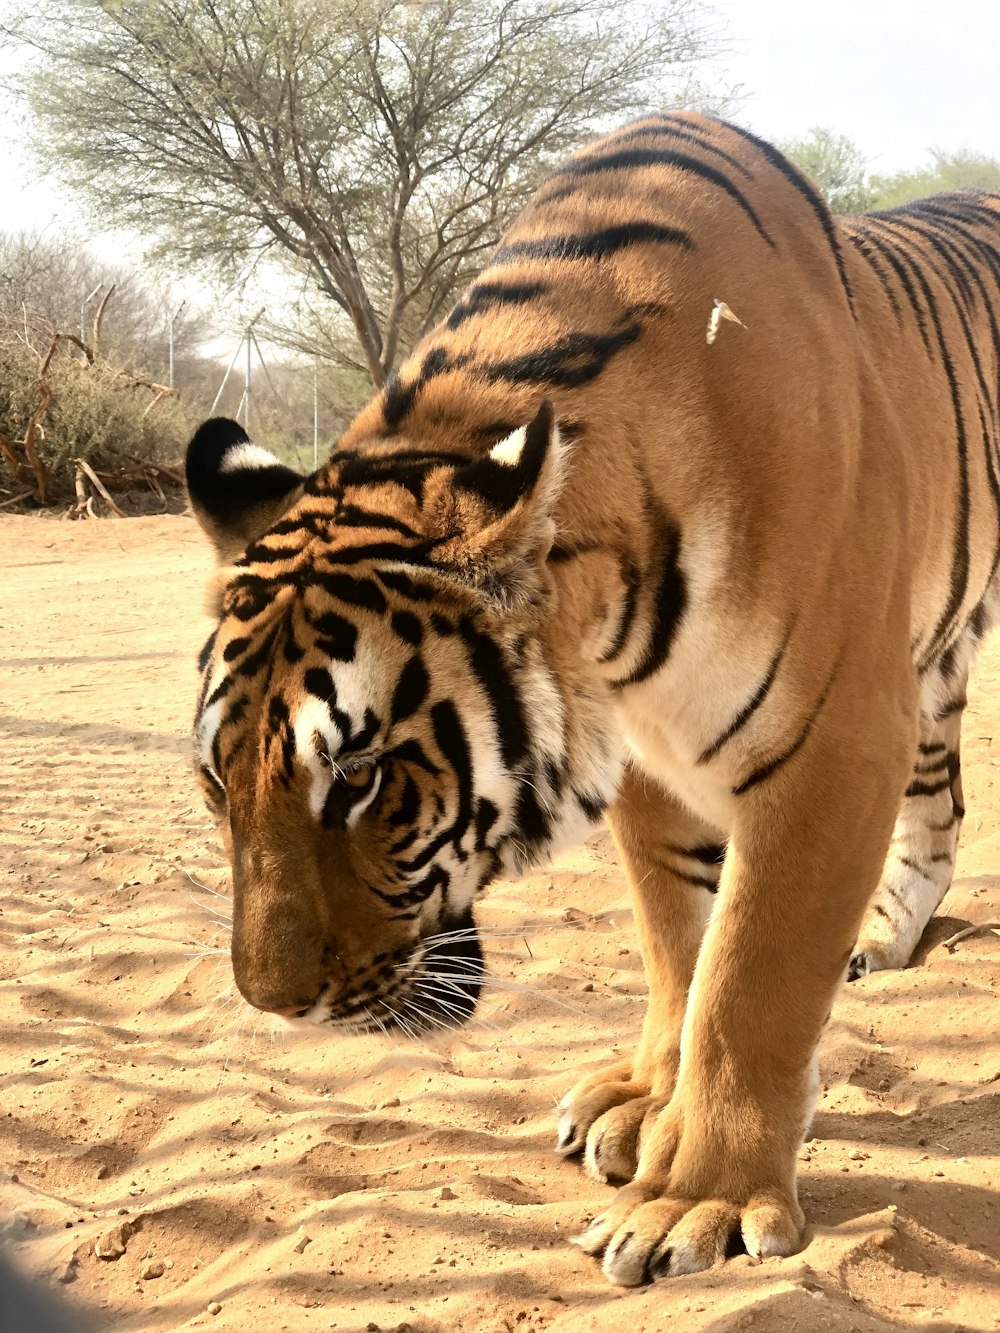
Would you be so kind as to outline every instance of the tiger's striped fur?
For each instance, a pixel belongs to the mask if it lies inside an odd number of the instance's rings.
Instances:
[[[801,1237],[794,1157],[810,1112],[815,1047],[843,974],[904,965],[951,878],[962,808],[958,736],[970,658],[998,614],[1000,547],[1000,198],[976,192],[941,196],[886,213],[834,221],[813,186],[775,150],[736,126],[674,113],[638,122],[586,148],[548,180],[502,242],[489,267],[349,428],[329,462],[305,480],[253,450],[233,423],[207,422],[188,452],[191,500],[223,557],[219,630],[208,646],[196,734],[201,775],[231,839],[235,904],[233,958],[237,982],[251,1003],[327,1026],[422,1027],[462,1020],[474,1007],[481,965],[470,910],[494,874],[522,869],[608,815],[630,879],[649,985],[649,1008],[635,1057],[585,1079],[563,1103],[559,1144],[600,1176],[632,1180],[580,1240],[621,1284],[704,1267],[724,1255],[734,1230],[753,1254],[790,1253]]]

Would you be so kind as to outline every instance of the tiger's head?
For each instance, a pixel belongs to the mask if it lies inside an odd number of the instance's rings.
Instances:
[[[334,455],[317,473],[304,478],[252,443],[236,423],[216,418],[200,427],[187,451],[187,477],[192,506],[222,559],[216,586],[219,623],[202,654],[203,681],[195,721],[195,765],[209,805],[217,815],[232,862],[234,905],[232,955],[236,982],[245,999],[259,1008],[344,1030],[420,1031],[464,1022],[476,1007],[483,960],[471,912],[475,898],[500,871],[516,872],[587,833],[613,795],[619,775],[617,730],[598,678],[560,665],[571,646],[558,642],[550,561],[562,450],[550,409],[544,405],[535,418],[480,457],[428,450],[397,439]]]

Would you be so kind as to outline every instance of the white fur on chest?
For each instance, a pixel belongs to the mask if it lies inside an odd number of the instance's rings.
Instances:
[[[698,763],[699,757],[715,744],[746,706],[766,676],[785,630],[777,616],[770,622],[734,611],[728,587],[726,545],[717,523],[710,521],[699,529],[685,531],[681,562],[687,589],[687,603],[665,667],[645,683],[622,690],[619,704],[626,742],[641,767],[655,777],[696,814],[725,833],[730,829],[738,802],[732,791],[745,776],[746,761],[740,741],[724,746],[710,762]]]

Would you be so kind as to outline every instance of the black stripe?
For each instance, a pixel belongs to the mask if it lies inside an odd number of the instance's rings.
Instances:
[[[481,798],[477,804],[475,820],[476,841],[475,845],[478,852],[486,850],[488,836],[499,816],[499,808],[487,798]]]
[[[744,129],[729,122],[724,122],[725,128],[755,146],[772,166],[776,168],[806,200],[820,223],[832,252],[851,313],[856,316],[853,296],[837,234],[830,211],[825,201],[806,176],[784,157],[776,148]]]
[[[705,889],[712,893],[718,893],[718,881],[701,876],[680,871],[674,868],[670,868],[670,873],[683,882],[693,886]]]
[[[394,373],[385,386],[382,396],[382,412],[388,430],[395,430],[410,410],[418,394],[430,381],[443,373],[464,367],[471,358],[469,354],[462,354],[452,357],[445,348],[438,346],[427,351],[423,358],[417,378],[405,383]]]
[[[884,887],[889,896],[893,898],[908,915],[913,915],[913,909],[902,894],[891,884],[886,884]]]
[[[651,607],[653,614],[646,651],[637,667],[623,680],[613,682],[620,687],[630,686],[644,681],[661,669],[666,661],[687,602],[686,582],[679,563],[680,535],[675,525],[662,515],[662,525],[658,530],[662,537],[662,547],[659,562],[659,582]]]
[[[421,744],[416,739],[410,739],[394,747],[390,754],[397,763],[404,764],[413,764],[427,772],[433,777],[439,777],[441,769],[428,757]]]
[[[420,619],[413,613],[405,610],[397,610],[392,613],[391,621],[392,627],[396,635],[412,646],[419,647],[423,637],[423,625]]]
[[[516,838],[519,843],[535,848],[541,847],[549,838],[551,833],[551,823],[548,815],[541,805],[533,787],[523,780],[519,786],[514,815],[514,829],[508,838]],[[528,858],[521,852],[518,857],[518,863],[523,864]]]
[[[290,723],[290,711],[282,695],[276,694],[271,697],[268,706],[268,724],[272,733],[268,740],[280,739],[282,747],[282,766],[285,777],[290,779],[294,772],[295,739]]]
[[[414,825],[420,813],[420,805],[419,790],[411,775],[407,773],[404,778],[402,790],[397,807],[392,813],[387,816],[387,823],[394,827]]]
[[[416,580],[404,572],[379,570],[377,576],[384,586],[410,601],[417,602],[437,601],[440,595],[439,589],[431,583]]]
[[[753,173],[743,162],[720,147],[695,126],[687,123],[677,124],[674,115],[668,114],[659,117],[652,123],[637,123],[612,134],[606,142],[619,143],[647,137],[667,137],[696,145],[700,150],[718,157],[739,172],[747,180],[753,180]]]
[[[580,809],[589,822],[596,823],[601,820],[608,803],[606,799],[600,796],[584,793],[574,790],[573,794]]]
[[[675,855],[697,860],[705,864],[718,864],[724,860],[726,852],[726,844],[707,844],[696,846],[692,848],[685,848],[672,844],[666,844],[666,850]]]
[[[754,786],[767,779],[797,753],[805,743],[820,712],[828,697],[839,668],[839,662],[832,673],[829,681],[814,710],[805,723],[797,740],[785,751],[755,771],[732,791],[734,795],[741,795]]]
[[[919,743],[918,748],[920,753],[927,756],[945,752],[948,747],[942,742],[936,742],[932,743]]]
[[[271,659],[275,647],[280,625],[275,625],[264,637],[256,650],[243,658],[233,669],[233,674],[242,677],[248,677],[255,676]]]
[[[218,629],[216,629],[210,635],[198,654],[197,661],[198,671],[203,674],[206,670],[212,655],[218,635]]]
[[[474,284],[452,310],[447,320],[448,329],[454,330],[467,320],[487,310],[495,310],[505,306],[526,304],[545,291],[547,286],[543,281],[519,283],[479,282]]]
[[[364,716],[360,730],[353,732],[351,728],[350,720],[346,718],[346,725],[340,723],[339,717],[344,715],[335,715],[335,719],[338,723],[344,737],[344,741],[341,748],[341,754],[359,753],[368,749],[379,730],[381,725],[379,718],[370,707],[366,707]]]
[[[600,260],[635,245],[651,243],[675,245],[689,251],[696,247],[689,234],[677,228],[642,220],[636,220],[594,232],[557,235],[530,241],[515,241],[501,247],[496,251],[492,262],[498,265],[521,259],[566,260]]]
[[[307,612],[307,617],[316,633],[316,647],[334,660],[349,662],[354,659],[357,643],[357,629],[351,622],[333,611],[328,611],[315,616]]]
[[[203,707],[207,709],[224,697],[235,684],[235,679],[231,676],[224,676],[208,698],[205,701]]]
[[[238,656],[242,655],[252,643],[251,637],[239,637],[228,642],[223,651],[223,659],[227,662],[232,662]]]
[[[925,668],[934,658],[951,629],[968,587],[970,563],[969,534],[969,493],[968,452],[965,424],[957,375],[948,350],[936,301],[925,274],[906,249],[900,244],[900,257],[906,259],[919,286],[933,323],[940,357],[948,382],[954,419],[959,466],[959,491],[956,506],[956,522],[949,597],[925,651],[920,665]]]
[[[238,567],[245,567],[254,564],[262,564],[275,563],[285,560],[293,559],[301,554],[299,546],[267,546],[262,540],[253,543],[247,549],[244,556],[235,562]]]
[[[427,472],[438,466],[454,466],[466,461],[468,456],[452,451],[411,448],[403,449],[396,448],[390,452],[367,452],[343,451],[333,455],[330,462],[339,466],[339,479],[344,487],[361,487],[380,482],[394,482],[398,480],[397,473]]]
[[[384,901],[396,907],[408,907],[427,900],[437,888],[446,889],[449,882],[449,875],[443,867],[433,867],[423,879],[409,889],[401,892],[389,893],[371,884],[366,885],[369,891]]]
[[[720,170],[694,157],[677,151],[635,147],[573,159],[555,173],[552,180],[567,176],[582,177],[612,171],[632,171],[651,166],[664,166],[705,180],[727,193],[750,219],[761,237],[773,248],[774,242],[745,196]]]
[[[967,271],[980,295],[989,320],[991,337],[988,348],[1000,347],[1000,328],[987,291],[977,267],[950,237],[946,239],[934,229],[934,222],[917,225],[906,215],[909,210],[902,210],[903,215],[892,215],[896,224],[912,232],[929,243],[943,259],[965,298],[964,306],[944,282],[952,298],[965,340],[968,353],[973,363],[982,399],[989,405],[992,417],[996,418],[997,406],[994,400],[994,390],[984,371],[975,336],[969,322],[972,304],[972,294],[964,275]],[[997,441],[990,432],[981,400],[977,405],[987,477],[997,514],[998,529],[991,570],[986,583],[990,583],[1000,564],[1000,482],[994,457]],[[963,239],[969,239],[963,231]],[[938,228],[943,224],[937,220]]]
[[[323,552],[323,556],[332,566],[349,567],[367,561],[378,561],[416,563],[426,560],[435,548],[436,542],[429,539],[409,546],[388,542],[374,542],[357,546],[340,548]]]
[[[950,782],[947,778],[937,783],[931,784],[924,783],[918,780],[911,782],[904,792],[904,797],[926,797],[935,795],[949,788]]]
[[[545,384],[555,387],[575,387],[588,382],[599,376],[616,353],[637,340],[643,331],[641,324],[633,324],[616,332],[606,334],[578,332],[569,333],[548,346],[503,360],[486,362],[476,367],[476,374],[491,382],[504,381],[515,383]]]
[[[305,647],[299,644],[295,637],[294,631],[290,618],[285,625],[285,634],[282,647],[284,659],[291,664],[296,664],[304,658],[306,651]]]
[[[869,265],[883,289],[899,325],[902,317],[902,311],[890,277],[881,260],[869,245],[869,239],[860,233],[844,228],[843,230],[849,241]]]
[[[425,701],[428,693],[430,681],[426,668],[419,654],[414,654],[403,668],[393,694],[390,723],[394,725],[413,715]]]
[[[633,625],[635,618],[641,581],[639,572],[635,565],[623,556],[619,556],[620,561],[625,561],[621,574],[625,589],[625,594],[620,618],[613,641],[607,650],[597,659],[599,663],[604,664],[614,661],[623,651]]]
[[[249,695],[241,694],[230,703],[227,713],[220,723],[220,728],[238,725],[245,715],[249,704]]]
[[[328,669],[320,667],[308,668],[304,675],[304,684],[307,691],[325,703],[331,704],[335,703],[337,696],[336,686],[332,676]]]
[[[231,582],[227,590],[224,602],[224,612],[242,621],[248,621],[255,618],[273,601],[275,584],[255,573],[242,573]]]
[[[354,505],[342,505],[336,512],[336,526],[391,530],[413,540],[419,540],[423,535],[403,521],[391,515],[370,511]],[[384,480],[380,476],[379,481]]]
[[[949,773],[952,799],[953,811],[960,819],[965,813],[965,808],[961,798],[960,790],[961,786],[961,763],[959,754],[952,751],[949,755]]]
[[[949,757],[946,755],[939,759],[934,759],[926,763],[915,765],[913,770],[914,774],[924,776],[945,770],[949,762]]]
[[[866,233],[867,239],[883,257],[893,270],[902,285],[917,323],[921,338],[927,351],[931,350],[925,315],[907,271],[892,248],[881,238],[870,231]],[[859,224],[867,219],[858,219]]]
[[[316,570],[313,582],[320,585],[329,594],[342,602],[381,614],[388,608],[384,595],[378,586],[372,579],[334,572],[327,572]]]
[[[696,762],[700,765],[708,762],[714,758],[725,744],[742,729],[764,701],[773,683],[790,638],[791,632],[790,627],[783,642],[772,660],[766,675],[749,701],[718,739],[700,754]]]
[[[453,770],[458,794],[458,809],[452,826],[449,832],[457,846],[473,819],[472,801],[473,775],[471,756],[464,727],[452,701],[445,698],[431,708],[431,720],[435,741],[440,751]]]
[[[959,816],[953,812],[952,816],[947,820],[942,823],[928,824],[927,826],[930,831],[939,833],[948,832],[959,822]]]
[[[933,882],[933,877],[929,874],[920,866],[910,858],[905,856],[897,858],[901,864],[912,870],[929,882]]]
[[[529,744],[529,732],[519,691],[511,674],[499,645],[488,635],[480,631],[467,616],[459,622],[459,633],[467,649],[471,666],[487,699],[493,719],[495,732],[505,767],[512,772],[527,756]]]

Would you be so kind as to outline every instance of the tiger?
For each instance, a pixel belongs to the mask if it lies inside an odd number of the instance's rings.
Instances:
[[[475,1010],[484,972],[474,906],[491,881],[539,866],[607,821],[628,876],[649,998],[634,1054],[588,1073],[560,1103],[556,1150],[619,1190],[576,1240],[623,1287],[703,1270],[742,1250],[760,1258],[793,1254],[804,1238],[795,1161],[816,1100],[816,1047],[844,978],[905,966],[951,880],[963,812],[959,735],[971,659],[998,615],[1000,543],[1000,195],[966,190],[856,217],[834,218],[814,184],[780,152],[744,128],[695,113],[671,112],[645,117],[587,145],[546,179],[446,318],[420,341],[310,476],[287,467],[226,418],[206,421],[192,439],[185,464],[192,509],[218,551],[217,626],[204,650],[195,729],[195,767],[230,848],[234,901],[232,964],[248,1003],[324,1033],[426,1033],[460,1026]]]

